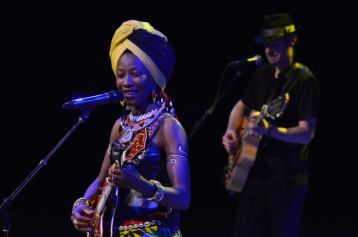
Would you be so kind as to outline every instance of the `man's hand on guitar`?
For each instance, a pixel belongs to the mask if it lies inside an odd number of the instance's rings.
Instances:
[[[252,129],[253,132],[259,135],[261,135],[270,136],[271,126],[270,126],[266,128],[265,126],[261,125],[256,125],[258,126],[254,126]]]
[[[236,153],[238,146],[239,142],[239,138],[235,131],[233,130],[227,130],[225,134],[223,135],[222,139],[222,143],[224,147],[228,153],[233,155]]]
[[[251,113],[248,119],[249,124],[248,125],[252,133],[256,134],[257,135],[264,135],[269,136],[270,134],[271,129],[272,125],[264,118],[261,117],[261,114],[262,115],[260,111],[255,111]]]
[[[85,203],[81,203],[73,208],[71,218],[73,224],[75,228],[79,231],[84,232],[88,232],[92,233],[93,232],[92,225],[93,216],[95,212],[95,211],[88,207]]]

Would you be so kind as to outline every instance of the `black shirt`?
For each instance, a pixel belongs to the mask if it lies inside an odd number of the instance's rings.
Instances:
[[[289,96],[289,100],[281,117],[270,122],[276,126],[285,127],[290,127],[297,126],[300,120],[306,120],[313,117],[317,117],[318,111],[318,102],[319,92],[317,80],[311,71],[304,65],[296,63],[280,74],[278,78],[274,78],[274,66],[269,64],[265,64],[259,67],[254,74],[247,87],[242,98],[243,103],[250,109],[260,111],[263,104],[267,104],[271,100],[288,92]],[[279,163],[290,166],[293,170],[301,166],[300,161],[308,159],[308,151],[307,146],[300,144],[284,142],[274,138],[263,136],[260,145],[258,155],[260,155],[264,149],[264,153],[278,159],[273,163]]]

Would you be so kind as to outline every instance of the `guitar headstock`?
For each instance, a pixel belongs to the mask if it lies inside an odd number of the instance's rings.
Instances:
[[[269,119],[274,120],[282,116],[283,113],[289,101],[289,95],[290,94],[286,93],[282,96],[280,96],[272,100],[266,107],[264,113],[264,117],[271,118]]]
[[[121,166],[121,158],[124,148],[122,144],[120,142],[116,141],[111,144],[111,148],[110,152],[111,160],[115,162],[117,166]]]

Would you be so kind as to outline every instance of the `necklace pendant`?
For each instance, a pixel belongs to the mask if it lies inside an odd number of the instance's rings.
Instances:
[[[126,131],[124,135],[120,138],[121,143],[127,143],[132,140],[133,134],[133,132],[131,131]]]

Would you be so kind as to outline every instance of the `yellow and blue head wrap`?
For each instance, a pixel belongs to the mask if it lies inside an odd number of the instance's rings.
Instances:
[[[173,49],[166,36],[152,27],[149,23],[135,20],[129,20],[122,23],[120,27],[115,32],[112,39],[109,53],[111,61],[112,69],[115,75],[117,75],[117,70],[118,62],[121,56],[127,49],[139,58],[146,67],[154,79],[157,85],[163,90],[166,86],[167,82],[170,78],[174,68],[175,62],[175,57]]]

